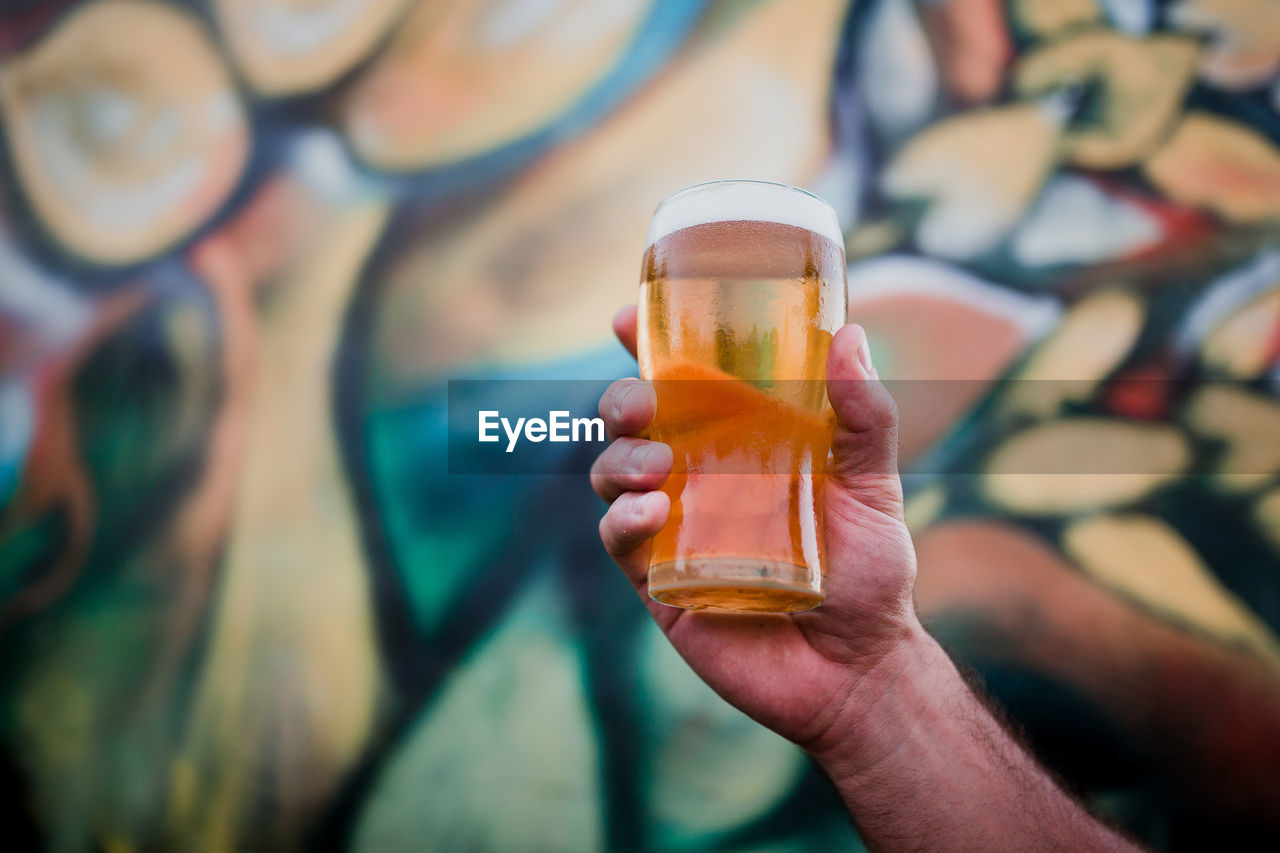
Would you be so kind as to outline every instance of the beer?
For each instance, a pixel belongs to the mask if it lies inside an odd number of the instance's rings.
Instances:
[[[785,612],[814,608],[823,598],[822,482],[834,421],[825,390],[825,363],[831,339],[845,321],[844,256],[834,210],[815,197],[784,185],[732,180],[688,188],[665,201],[655,215],[643,263],[638,342],[642,377],[653,382],[659,402],[651,436],[672,446],[675,466],[663,488],[671,499],[671,517],[652,542],[648,591],[656,601],[686,608]]]

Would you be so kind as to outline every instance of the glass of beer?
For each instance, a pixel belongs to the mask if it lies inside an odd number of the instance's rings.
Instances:
[[[845,257],[837,214],[825,201],[799,188],[764,181],[728,180],[693,185],[666,198],[654,212],[644,256],[638,322],[638,353],[642,378],[654,384],[658,404],[650,437],[671,445],[675,463],[664,488],[672,503],[668,521],[652,542],[648,581],[649,596],[662,603],[692,609],[780,612],[807,610],[821,604],[824,594],[823,478],[835,420],[825,390],[825,367],[830,341],[846,318]]]

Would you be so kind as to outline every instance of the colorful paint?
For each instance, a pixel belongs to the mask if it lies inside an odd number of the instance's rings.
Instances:
[[[1096,810],[1157,849],[1236,849],[1280,834],[1280,130],[1280,4],[1273,0],[753,0],[208,1],[60,0],[4,4],[0,25],[0,802],[10,846],[58,849],[833,849],[858,845],[836,798],[802,754],[711,695],[664,643],[595,539],[600,506],[583,476],[449,477],[445,382],[452,377],[604,379],[636,372],[608,331],[612,311],[635,297],[647,218],[668,191],[711,177],[756,177],[810,187],[834,202],[846,226],[851,318],[866,324],[881,373],[928,404],[903,399],[903,464],[920,562],[918,605],[928,624],[1024,732],[1037,754]],[[1069,455],[1124,462],[1124,473],[1054,468]]]

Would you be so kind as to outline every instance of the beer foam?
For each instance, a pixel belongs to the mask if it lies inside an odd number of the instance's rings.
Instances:
[[[725,180],[708,182],[685,188],[667,197],[656,210],[651,221],[646,244],[651,245],[676,231],[701,224],[730,221],[753,221],[782,224],[802,228],[826,237],[839,246],[844,243],[836,212],[829,204],[817,196],[800,189],[774,182]]]

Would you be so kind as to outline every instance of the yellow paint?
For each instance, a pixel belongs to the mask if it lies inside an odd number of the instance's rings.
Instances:
[[[387,214],[386,204],[365,203],[346,211],[317,242],[318,250],[268,298],[260,326],[246,455],[207,658],[199,680],[185,754],[197,777],[196,807],[179,836],[205,840],[212,850],[235,846],[237,826],[255,802],[272,802],[271,827],[301,827],[325,801],[362,751],[374,724],[381,681],[366,568],[353,504],[334,433],[331,366],[344,314],[360,266],[382,228]]]
[[[803,753],[777,735],[752,721],[719,698],[687,665],[655,625],[648,625],[639,640],[637,669],[641,694],[651,698],[646,711],[649,723],[642,732],[642,747],[653,778],[646,807],[660,833],[682,843],[663,844],[660,836],[652,840],[658,849],[680,846],[699,850],[712,846],[709,841],[743,825],[781,799],[791,790],[804,766]]]
[[[1166,12],[1170,25],[1195,33],[1209,36],[1204,56],[1200,64],[1200,75],[1216,86],[1229,89],[1244,89],[1262,86],[1273,80],[1280,69],[1280,0],[1181,0]]]
[[[1254,520],[1259,526],[1264,534],[1278,551],[1280,551],[1280,486],[1264,494],[1257,502],[1254,507]]]
[[[216,0],[212,7],[227,49],[248,81],[260,92],[275,96],[312,91],[324,87],[349,70],[377,47],[406,5],[406,0],[334,0],[300,3],[295,0]],[[339,25],[300,48],[296,42],[298,30],[315,29],[317,19],[331,18],[342,6],[352,10]],[[271,27],[263,19],[278,18]],[[281,44],[282,37],[295,42],[289,45]]]
[[[163,313],[162,322],[168,345],[181,379],[177,384],[181,395],[176,398],[176,415],[168,425],[171,435],[177,437],[173,444],[178,444],[205,426],[206,406],[216,393],[216,373],[208,367],[218,359],[218,342],[214,341],[204,318],[195,305],[184,304]]]
[[[170,767],[169,793],[167,805],[166,826],[169,837],[176,837],[191,820],[196,806],[195,800],[198,787],[195,769],[189,760],[178,758],[173,761]]]
[[[575,643],[567,613],[567,595],[553,573],[544,573],[515,601],[494,630],[453,669],[398,742],[362,800],[350,847],[357,851],[433,850],[450,851],[591,851],[606,849],[600,745],[586,687],[581,648]]]
[[[1269,367],[1277,337],[1280,333],[1280,281],[1273,289],[1259,296],[1229,316],[1207,336],[1201,347],[1200,360],[1207,367],[1240,378],[1251,379],[1258,376]]]
[[[250,132],[230,74],[196,16],[171,4],[143,0],[102,0],[78,6],[29,50],[11,59],[0,59],[0,113],[19,183],[42,225],[64,248],[100,263],[132,263],[159,252],[200,226],[227,198],[247,161]],[[128,126],[103,130],[99,118],[103,112]]]
[[[93,803],[91,790],[87,790],[95,768],[84,758],[92,753],[97,723],[90,693],[79,681],[73,668],[64,661],[44,661],[18,698],[16,712],[18,728],[22,735],[19,759],[24,765],[37,770],[29,795],[32,810],[52,831],[51,846],[67,848],[88,846]]]
[[[935,483],[914,494],[906,502],[904,510],[906,523],[911,533],[917,535],[934,522],[939,516],[945,505],[945,492],[941,485]]]
[[[636,299],[648,218],[663,195],[688,184],[719,177],[750,177],[804,184],[817,174],[829,154],[828,105],[830,78],[846,3],[842,0],[815,0],[798,15],[793,3],[776,1],[759,5],[721,37],[680,58],[616,114],[585,137],[561,147],[534,166],[504,194],[479,210],[450,217],[449,224],[426,235],[391,269],[377,331],[380,360],[393,381],[417,382],[419,375],[444,373],[456,365],[485,361],[514,365],[578,352],[612,340],[609,321],[617,308]]]
[[[1245,604],[1216,580],[1193,550],[1170,526],[1155,518],[1139,515],[1095,516],[1072,524],[1063,536],[1067,553],[1095,579],[1149,608],[1227,642],[1241,643],[1264,656],[1274,665],[1280,666],[1280,644],[1274,634]]]
[[[1280,405],[1270,398],[1219,382],[1202,386],[1187,404],[1182,416],[1192,430],[1204,436],[1225,441],[1227,450],[1217,466],[1213,482],[1226,491],[1245,491],[1263,485],[1280,470]]]
[[[1088,169],[1117,169],[1136,163],[1157,145],[1180,110],[1183,98],[1192,80],[1199,49],[1194,39],[1159,34],[1137,39],[1108,29],[1093,29],[1034,50],[1021,59],[1014,73],[1015,89],[1023,97],[1041,95],[1078,81],[1098,81],[1103,87],[1101,121],[1068,133],[1065,140],[1071,161]]]
[[[132,853],[138,848],[127,839],[116,835],[105,835],[99,839],[104,853]]]
[[[973,257],[995,247],[1019,221],[1057,161],[1060,133],[1059,118],[1050,106],[1036,103],[1022,103],[966,112],[931,125],[907,143],[885,170],[880,181],[887,195],[900,199],[927,199],[930,205],[917,230],[917,239],[926,251],[940,256],[959,259]]]
[[[1055,415],[1064,402],[1085,400],[1129,353],[1142,327],[1146,312],[1142,302],[1130,293],[1118,290],[1105,290],[1091,294],[1072,307],[1057,330],[1031,355],[1016,376],[1005,403],[1011,410],[1039,417]]]
[[[344,107],[344,129],[358,154],[367,162],[384,169],[421,169],[445,165],[498,147],[538,130],[581,98],[619,59],[652,7],[652,0],[560,0],[550,13],[518,22],[511,3],[503,0],[464,0],[450,3],[418,2],[397,28],[390,43],[356,85]]]
[[[1050,3],[1043,0],[1015,0],[1012,12],[1013,17],[1020,26],[1036,36],[1043,37],[1058,34],[1064,30],[1098,21],[1101,17],[1101,11],[1097,0],[1054,0]]]
[[[861,223],[848,233],[845,240],[846,258],[851,262],[856,259],[873,257],[890,251],[904,239],[904,234],[901,225],[892,219],[884,219]]]
[[[1081,417],[1047,422],[1017,433],[996,450],[988,462],[983,481],[984,495],[995,505],[1011,513],[1034,515],[1073,514],[1135,502],[1181,474],[1190,462],[1190,450],[1180,431],[1171,425],[1125,421],[1117,419]]]
[[[1234,223],[1273,222],[1280,218],[1280,153],[1272,143],[1250,128],[1200,112],[1189,112],[1172,136],[1143,166],[1146,176],[1160,191],[1179,203],[1203,207]]]

